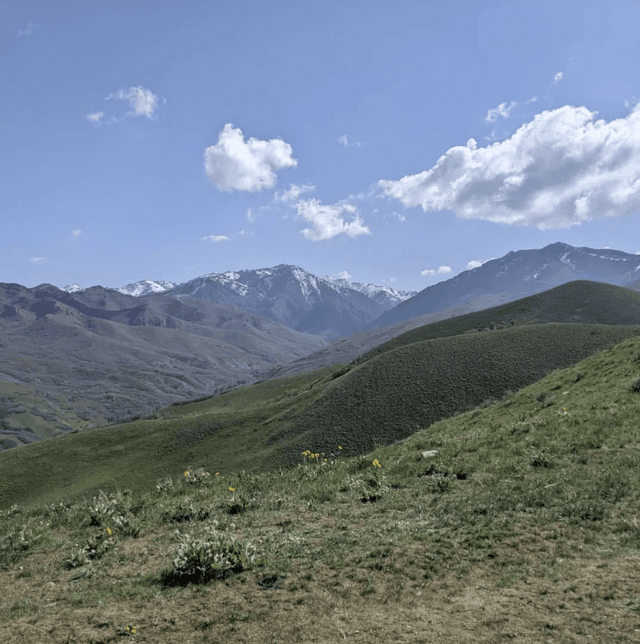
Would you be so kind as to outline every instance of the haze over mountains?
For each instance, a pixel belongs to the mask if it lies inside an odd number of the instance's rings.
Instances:
[[[71,285],[62,289],[46,284],[32,288],[0,283],[0,449],[145,414],[172,403],[212,395],[230,387],[353,361],[370,350],[415,328],[430,324],[432,338],[490,328],[493,324],[563,322],[630,325],[640,323],[640,296],[633,291],[640,276],[640,256],[607,249],[574,248],[565,244],[553,244],[541,249],[514,252],[417,293],[314,275],[291,265],[204,275],[182,284],[145,280],[116,289]],[[539,298],[520,299],[546,290]],[[548,291],[569,281],[575,284]],[[519,300],[515,308],[506,303]]]

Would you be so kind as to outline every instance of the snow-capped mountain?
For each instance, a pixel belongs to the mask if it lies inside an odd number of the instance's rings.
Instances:
[[[73,283],[61,288],[62,291],[65,291],[69,293],[73,293],[84,290],[83,289],[79,284]]]
[[[122,293],[138,297],[154,293],[161,293],[169,290],[175,287],[177,284],[173,282],[163,281],[155,281],[146,279],[120,287],[115,289]]]
[[[369,283],[353,282],[344,278],[336,279],[325,275],[324,279],[340,285],[357,291],[376,301],[384,306],[394,307],[400,303],[416,295],[419,291],[406,291],[384,286],[380,286]]]
[[[296,330],[336,338],[352,334],[393,306],[394,302],[388,296],[378,299],[341,281],[318,277],[296,266],[282,264],[271,268],[213,273],[201,276],[171,289],[167,294],[174,297],[187,296],[219,303],[228,303],[283,323]],[[378,287],[380,292],[385,292],[386,287]],[[393,297],[400,297],[398,291],[393,293]],[[369,291],[374,294],[375,287]]]
[[[576,280],[588,280],[607,283],[625,287],[629,286],[640,278],[640,256],[609,249],[576,248],[563,243],[555,243],[540,249],[513,251],[502,257],[488,261],[476,268],[463,272],[451,279],[427,288],[388,311],[365,328],[378,328],[426,314],[466,305],[471,311],[512,301]]]
[[[206,274],[180,284],[167,281],[143,280],[113,289],[120,293],[137,297],[143,297],[154,294],[166,294],[172,297],[188,296],[220,304],[233,304],[244,310],[256,313],[282,323],[298,331],[322,335],[330,339],[350,335],[415,293],[367,283],[351,282],[347,280],[316,276],[296,266],[284,264],[269,268]],[[90,291],[72,283],[61,290],[71,293]]]

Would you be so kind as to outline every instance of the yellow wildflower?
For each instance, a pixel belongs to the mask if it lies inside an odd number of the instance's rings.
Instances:
[[[106,529],[108,536],[112,536],[112,531],[110,527],[107,527]]]
[[[229,486],[228,490],[233,492],[234,490],[235,492],[236,488],[230,487]]]
[[[378,459],[376,457],[373,462],[373,466],[381,468],[382,467]]]
[[[189,472],[188,470],[184,472],[184,476],[187,477],[189,477]]]

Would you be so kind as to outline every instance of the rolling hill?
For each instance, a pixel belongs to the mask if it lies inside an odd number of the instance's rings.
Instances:
[[[49,439],[0,453],[4,489],[0,493],[0,507],[29,501],[50,502],[60,495],[84,494],[112,484],[134,488],[149,488],[165,472],[178,471],[190,464],[225,473],[242,470],[257,470],[296,463],[302,450],[335,451],[340,444],[345,455],[363,454],[378,444],[388,444],[407,437],[422,427],[534,382],[553,370],[569,366],[595,352],[638,334],[640,327],[628,326],[568,324],[546,324],[412,342],[372,356],[355,366],[344,365],[307,374],[267,381],[198,402],[174,405],[156,412],[153,417]]]

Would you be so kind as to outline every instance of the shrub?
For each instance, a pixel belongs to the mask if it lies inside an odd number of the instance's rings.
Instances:
[[[175,531],[178,542],[172,562],[172,568],[162,574],[163,582],[169,584],[205,583],[213,579],[223,579],[233,574],[239,573],[251,567],[257,560],[254,547],[250,544],[243,544],[232,535],[217,529],[217,521],[202,527],[198,530],[185,532]]]

